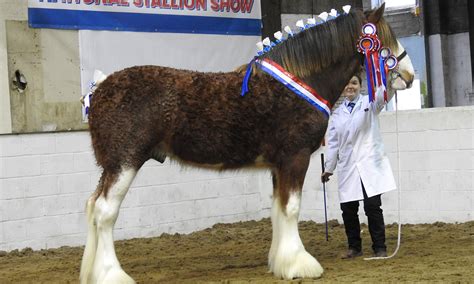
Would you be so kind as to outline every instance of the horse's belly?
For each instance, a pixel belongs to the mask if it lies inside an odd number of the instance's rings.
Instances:
[[[222,137],[213,138],[209,137],[201,137],[197,135],[193,137],[187,137],[175,136],[170,146],[172,154],[170,155],[174,156],[180,160],[201,167],[218,169],[242,167],[248,165],[262,164],[263,159],[261,154],[257,149],[260,147],[247,147],[244,142],[243,144],[236,143],[230,139],[222,139]]]

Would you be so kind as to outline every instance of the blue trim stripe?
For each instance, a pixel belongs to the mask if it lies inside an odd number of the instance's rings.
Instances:
[[[95,11],[53,9],[39,8],[28,8],[29,26],[35,28],[46,28],[100,30],[128,31],[175,33],[215,34],[230,35],[234,35],[257,36],[261,35],[261,19],[255,19],[229,18],[221,17],[178,15],[148,14],[140,13],[103,12]]]

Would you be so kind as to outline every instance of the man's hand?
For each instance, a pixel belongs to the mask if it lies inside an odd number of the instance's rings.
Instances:
[[[325,172],[321,174],[321,180],[323,183],[328,181],[330,180],[329,177],[333,175],[333,173]]]

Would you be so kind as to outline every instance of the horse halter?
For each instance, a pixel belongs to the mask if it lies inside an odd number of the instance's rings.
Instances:
[[[394,80],[399,77],[400,78],[405,81],[401,75],[398,71],[398,66],[395,68],[394,68],[390,74],[391,79]],[[405,49],[404,50],[401,54],[396,57],[397,62],[401,62],[407,55],[407,53]]]
[[[396,57],[397,61],[400,62],[406,55],[407,57],[407,53],[405,49],[401,54]]]

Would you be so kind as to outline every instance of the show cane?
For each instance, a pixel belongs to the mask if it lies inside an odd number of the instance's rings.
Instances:
[[[324,203],[325,221],[325,225],[326,241],[328,241],[328,227],[327,214],[326,197],[325,182],[324,180],[322,181],[323,187]],[[325,171],[324,160],[324,153],[321,153],[321,159],[322,173],[326,172]]]

